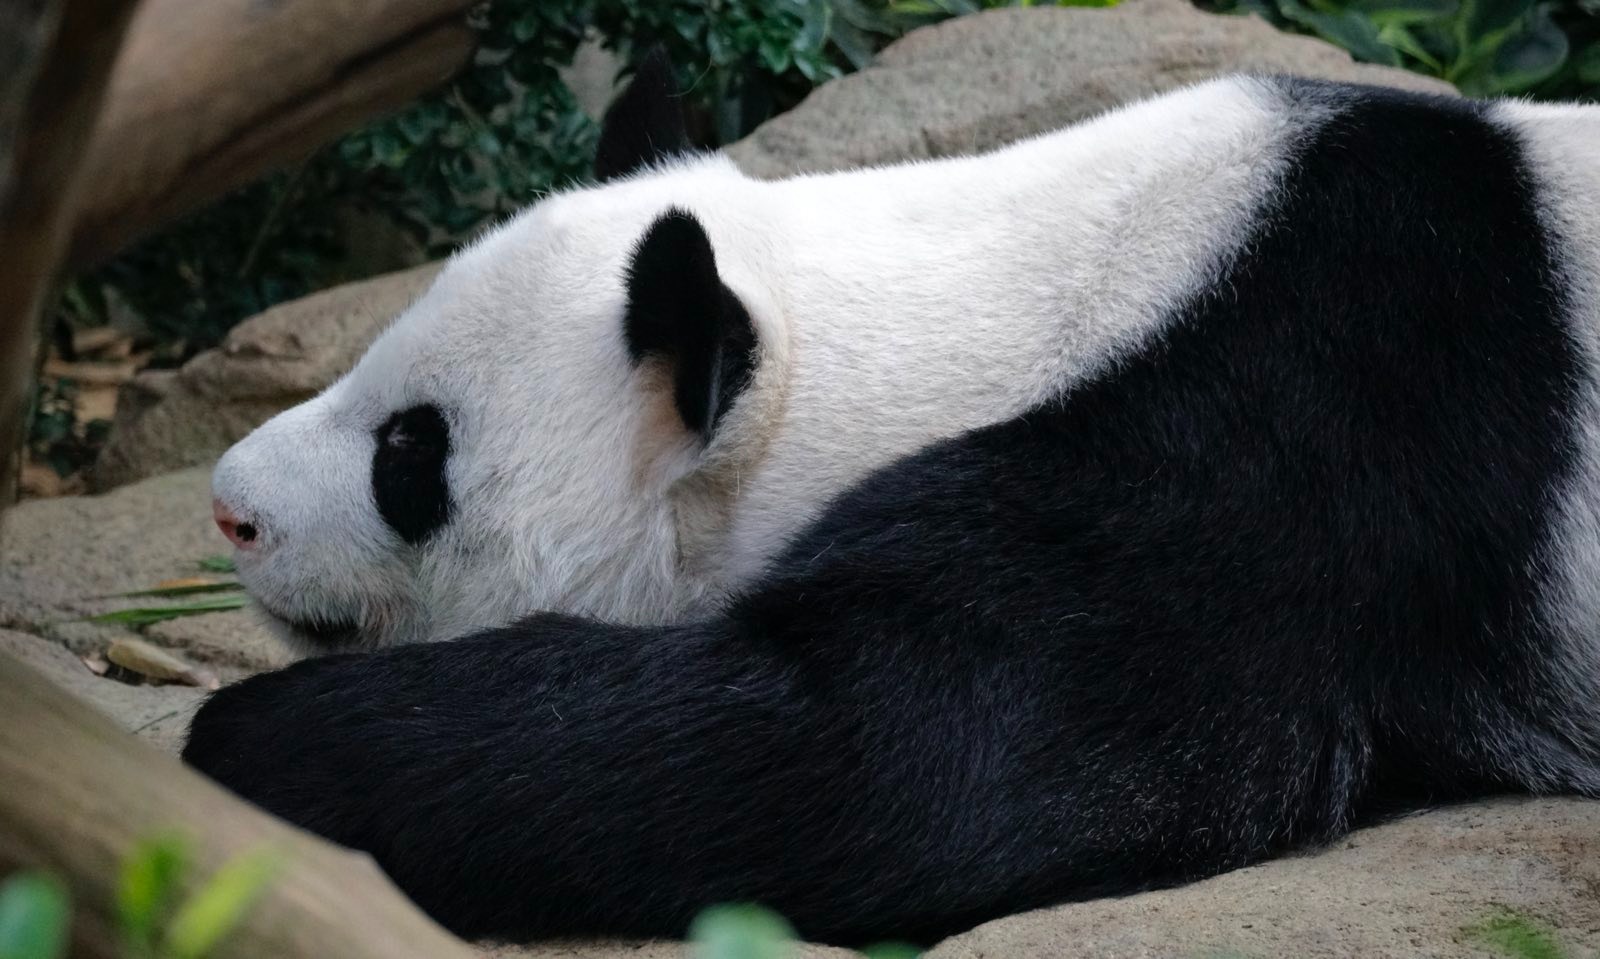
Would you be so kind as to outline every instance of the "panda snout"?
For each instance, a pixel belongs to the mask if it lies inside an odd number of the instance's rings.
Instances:
[[[259,523],[254,517],[242,516],[218,498],[213,498],[213,517],[219,529],[235,548],[242,550],[254,550],[260,545],[262,531]]]

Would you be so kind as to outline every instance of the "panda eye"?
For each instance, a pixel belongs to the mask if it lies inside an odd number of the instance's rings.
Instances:
[[[450,444],[448,423],[437,406],[426,404],[393,413],[375,432],[376,446],[372,463],[372,488],[378,511],[386,523],[408,544],[420,543],[449,520],[450,502],[447,473]]]
[[[427,404],[394,413],[376,432],[380,445],[399,450],[412,449],[436,449],[448,445],[448,430],[442,415],[434,405]]]

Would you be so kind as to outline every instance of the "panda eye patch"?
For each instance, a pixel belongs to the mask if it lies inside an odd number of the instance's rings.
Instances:
[[[450,450],[449,425],[437,405],[424,404],[393,413],[375,432],[376,446],[372,462],[372,487],[377,508],[384,521],[408,544],[420,543],[446,523],[450,514],[450,500],[446,468]]]

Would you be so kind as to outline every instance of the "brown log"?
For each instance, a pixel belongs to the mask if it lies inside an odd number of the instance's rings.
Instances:
[[[475,45],[464,14],[471,0],[146,0],[132,25],[86,158],[85,189],[68,259],[73,267],[91,266],[143,234],[271,170],[296,161],[363,122],[397,108],[448,79],[468,63]]]
[[[114,892],[120,864],[140,839],[173,833],[188,838],[194,866],[189,883],[201,882],[230,857],[261,847],[276,850],[284,867],[213,956],[243,959],[472,959],[477,953],[433,923],[398,892],[368,857],[334,846],[245,804],[174,758],[118,729],[111,721],[7,654],[0,653],[0,876],[17,867],[45,868],[66,879],[74,907],[74,955],[111,958],[119,955]]]
[[[20,444],[36,319],[43,300],[53,284],[67,236],[81,160],[106,87],[108,74],[135,3],[131,0],[0,0],[0,509],[13,501],[16,473],[12,459]]]

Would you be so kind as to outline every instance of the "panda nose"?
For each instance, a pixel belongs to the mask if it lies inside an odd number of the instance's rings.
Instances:
[[[213,499],[213,516],[218,527],[226,538],[239,550],[252,550],[258,545],[260,531],[255,523],[241,519],[218,499]]]

